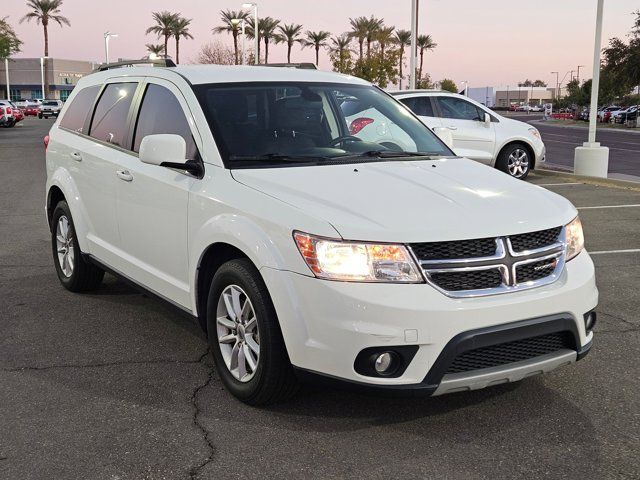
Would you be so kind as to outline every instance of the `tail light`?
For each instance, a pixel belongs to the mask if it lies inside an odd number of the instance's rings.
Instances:
[[[352,121],[349,128],[351,135],[355,135],[361,131],[364,127],[374,122],[374,119],[363,117],[359,117]]]
[[[47,151],[48,146],[50,138],[49,135],[46,135],[43,140],[44,145],[45,147],[45,151]]]
[[[12,112],[12,108],[10,107],[6,107],[6,112],[9,116]]]

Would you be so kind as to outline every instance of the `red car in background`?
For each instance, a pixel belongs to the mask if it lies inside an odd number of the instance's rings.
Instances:
[[[24,114],[23,110],[19,109],[21,108],[14,107],[13,112],[15,123],[17,123],[23,120],[25,115]]]
[[[23,109],[23,112],[25,116],[37,116],[39,111],[39,110],[37,105],[29,105]]]

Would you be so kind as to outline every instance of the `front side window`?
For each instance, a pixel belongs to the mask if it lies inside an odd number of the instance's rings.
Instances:
[[[123,147],[126,136],[127,118],[134,93],[137,87],[137,83],[111,83],[106,86],[99,100],[92,118],[90,130],[90,136],[102,141]]]
[[[193,139],[190,127],[180,104],[174,94],[166,88],[155,84],[149,84],[146,89],[135,129],[133,151],[138,152],[143,138],[148,135],[157,134],[174,134],[182,136],[186,143],[186,160],[196,160],[197,148]]]
[[[87,87],[78,92],[69,106],[60,122],[61,126],[77,132],[82,133],[87,116],[93,106],[100,87],[99,85]]]
[[[346,161],[378,161],[382,159],[433,156],[449,156],[454,155],[433,133],[401,105],[373,86],[299,82],[196,85],[194,89],[215,137],[226,165],[231,168],[251,168],[257,166],[283,166],[295,164]]]
[[[404,104],[414,113],[419,116],[435,117],[430,97],[410,97],[400,99],[400,102]]]
[[[484,112],[479,108],[473,104],[463,99],[455,97],[441,96],[443,97],[437,97],[438,104],[442,113],[442,117],[446,118],[466,120],[480,121],[484,119]]]

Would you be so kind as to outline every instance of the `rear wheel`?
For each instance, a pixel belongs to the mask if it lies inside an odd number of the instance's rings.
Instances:
[[[282,401],[293,395],[297,389],[297,381],[288,357],[276,313],[265,285],[257,269],[248,259],[236,259],[223,264],[215,274],[209,291],[207,311],[207,328],[209,343],[215,362],[218,373],[224,385],[235,397],[250,405],[263,405]]]
[[[496,165],[497,168],[513,177],[513,178],[522,179],[526,178],[530,171],[532,162],[528,149],[522,143],[516,143],[506,147],[500,154],[497,160]]]
[[[93,290],[99,286],[104,276],[104,271],[84,259],[78,243],[74,225],[68,205],[65,201],[60,201],[57,205],[52,216],[51,229],[52,253],[57,274],[60,281],[65,288],[74,292],[80,292]]]

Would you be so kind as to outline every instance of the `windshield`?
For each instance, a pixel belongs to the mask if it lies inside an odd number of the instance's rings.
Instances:
[[[58,102],[56,101],[47,101],[43,102],[43,105],[50,106],[57,106],[58,104]]]
[[[281,82],[277,83],[223,84],[198,85],[194,87],[227,167],[232,168],[249,168],[282,165],[373,161],[454,155],[436,136],[403,106],[375,87],[325,83]]]

